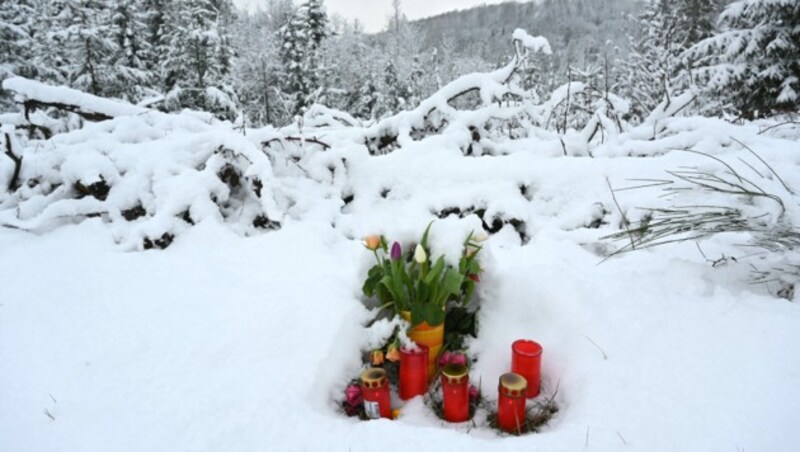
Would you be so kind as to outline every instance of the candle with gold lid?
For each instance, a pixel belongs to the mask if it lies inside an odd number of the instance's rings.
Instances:
[[[467,365],[461,364],[455,364],[451,363],[446,365],[442,368],[442,378],[443,404],[444,418],[449,422],[464,422],[469,420],[469,378]]]
[[[526,423],[526,408],[527,380],[522,376],[515,373],[506,373],[500,377],[498,392],[499,390],[497,420],[499,428],[504,431],[511,433],[521,433]]]
[[[385,370],[380,368],[371,368],[365,370],[361,376],[361,382],[363,397],[363,402],[366,415],[371,419],[385,418],[392,419],[392,414],[388,378]]]

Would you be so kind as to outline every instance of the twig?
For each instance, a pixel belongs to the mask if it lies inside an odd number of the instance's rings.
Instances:
[[[328,150],[332,147],[328,144],[323,142],[316,138],[311,138],[297,137],[289,136],[291,137],[277,138],[273,138],[261,144],[266,147],[270,146],[274,142],[278,142],[282,144],[281,142],[285,140],[286,141],[300,142],[302,143],[306,142],[316,144],[323,147],[324,150]]]
[[[626,216],[616,198],[615,193],[608,177],[606,177],[606,181],[611,193],[612,198],[622,217],[623,224],[625,227],[629,235],[631,243],[631,247],[634,251],[636,249],[635,240],[633,235],[629,227],[629,221]]]
[[[587,340],[597,348],[602,354],[604,360],[608,360],[608,357],[605,351],[594,341],[589,337],[588,336],[584,336]]]
[[[43,411],[43,413],[53,421],[56,421],[56,418],[51,414],[47,408],[46,407]]]
[[[585,448],[588,448],[589,446],[590,428],[590,426],[587,426],[586,434],[585,439]]]
[[[626,447],[628,444],[624,437],[623,438],[622,434],[618,431],[616,432],[618,436]]]
[[[775,170],[759,155],[751,148],[737,139],[733,137],[730,138],[739,144],[751,153],[769,169],[772,173],[781,183],[788,193],[793,194],[795,193],[791,189]]]
[[[761,135],[773,129],[784,126],[789,125],[800,125],[800,122],[799,122],[791,120],[781,123],[768,127],[765,128],[757,134]]]
[[[15,166],[14,171],[8,185],[8,192],[14,192],[19,188],[18,181],[21,169],[22,161],[23,156],[18,156],[14,154],[11,143],[11,138],[9,134],[5,133],[5,138],[6,150],[5,154],[14,162]]]

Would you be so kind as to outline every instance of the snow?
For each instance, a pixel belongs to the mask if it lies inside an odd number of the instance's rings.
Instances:
[[[146,113],[148,109],[109,99],[99,97],[63,86],[53,86],[20,77],[14,77],[2,81],[2,86],[4,90],[12,91],[23,98],[35,99],[42,102],[75,105],[86,111],[98,113],[111,117],[134,115]]]
[[[613,110],[626,110],[626,101],[612,97],[596,104],[595,119],[584,129],[559,134],[543,125],[556,106],[583,86],[563,86],[544,105],[531,105],[509,79],[517,62],[494,72],[461,77],[414,110],[365,126],[347,115],[315,105],[296,126],[245,130],[198,112],[136,114],[123,109],[117,117],[42,141],[17,138],[11,145],[23,158],[20,190],[0,193],[0,350],[0,449],[17,451],[282,450],[575,450],[791,450],[800,439],[800,362],[796,357],[800,334],[798,301],[777,298],[778,282],[751,284],[751,270],[797,261],[797,251],[752,254],[758,231],[718,234],[699,240],[609,257],[627,243],[603,238],[624,230],[623,220],[639,221],[649,208],[693,204],[735,207],[769,230],[800,224],[798,129],[765,121],[735,125],[718,119],[675,116],[694,95],[690,92],[666,101],[638,127],[612,125]],[[345,386],[361,372],[361,353],[381,344],[400,323],[396,318],[365,326],[375,315],[365,305],[360,288],[373,259],[360,242],[367,234],[383,234],[409,248],[431,221],[431,254],[455,262],[467,235],[490,233],[481,254],[479,337],[468,341],[472,380],[493,403],[499,376],[510,369],[510,343],[523,337],[543,344],[543,397],[554,395],[561,411],[540,433],[519,437],[500,435],[486,425],[483,409],[472,424],[444,425],[419,398],[406,403],[396,421],[359,422],[338,410]],[[730,179],[733,168],[776,197],[750,200],[701,191],[666,193],[660,188],[624,190],[687,168]],[[481,100],[472,110],[457,109],[450,101],[454,95],[475,88]],[[0,154],[0,188],[8,185],[14,164]],[[165,250],[141,251],[165,233],[175,237]],[[388,132],[397,144],[378,152],[369,146]],[[108,184],[108,193],[81,195],[81,187]],[[589,139],[587,132],[599,123],[607,130],[600,139]],[[254,224],[260,215],[277,224],[265,230]],[[129,220],[125,212],[138,204],[144,214]],[[495,105],[508,95],[522,100]]]
[[[551,55],[552,51],[548,40],[541,36],[534,37],[529,35],[525,30],[517,28],[514,32],[512,36],[515,41],[519,41],[524,47],[535,53],[540,52],[547,55]]]

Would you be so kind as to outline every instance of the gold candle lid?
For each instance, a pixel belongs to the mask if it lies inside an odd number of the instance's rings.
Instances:
[[[468,369],[465,365],[461,364],[455,364],[451,363],[446,365],[442,368],[442,374],[445,379],[448,383],[455,384],[460,383],[462,379],[466,378],[468,374]]]
[[[517,397],[525,395],[527,388],[527,380],[521,375],[514,373],[506,373],[501,376],[499,381],[500,391],[502,393],[512,397]]]
[[[362,385],[368,388],[377,388],[382,386],[388,382],[387,376],[385,370],[380,368],[369,368],[362,372],[361,377]]]

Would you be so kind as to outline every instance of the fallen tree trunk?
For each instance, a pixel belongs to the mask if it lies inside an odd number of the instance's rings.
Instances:
[[[18,101],[24,108],[24,113],[26,120],[30,120],[30,113],[40,108],[52,108],[76,114],[86,120],[96,122],[108,120],[122,116],[131,116],[145,113],[151,110],[120,101],[108,99],[96,96],[63,86],[52,86],[39,82],[21,77],[14,77],[3,81],[2,85],[3,89],[15,93]]]

